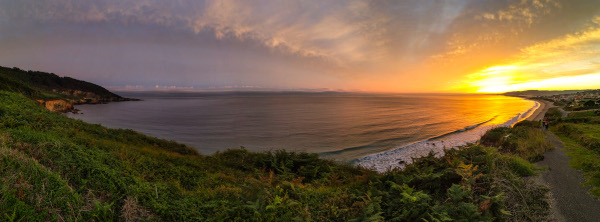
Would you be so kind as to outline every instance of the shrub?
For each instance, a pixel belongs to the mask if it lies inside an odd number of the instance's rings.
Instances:
[[[535,171],[536,168],[534,164],[533,164],[528,161],[516,156],[507,156],[506,159],[508,165],[512,170],[514,172],[518,175],[523,177],[528,176],[532,176],[536,174]]]
[[[549,108],[544,117],[546,119],[549,121],[554,122],[560,122],[560,121],[562,118],[562,112],[556,107],[551,107],[553,108]]]
[[[565,124],[560,124],[557,128],[558,131],[567,135],[577,137],[581,135],[583,133],[576,128],[575,128],[573,124],[563,123]]]
[[[541,126],[541,125],[539,121],[533,121],[523,120],[514,125],[513,127],[523,127],[540,128]]]
[[[480,143],[485,146],[497,147],[501,152],[506,153],[513,154],[530,161],[538,161],[543,159],[543,153],[553,148],[553,146],[545,138],[545,133],[536,127],[532,127],[533,123],[529,121],[519,125],[517,125],[513,128],[501,127],[490,130],[481,138]]]
[[[501,147],[503,142],[504,137],[508,135],[508,132],[510,132],[510,128],[506,127],[497,127],[499,128],[495,128],[488,131],[481,137],[480,142],[482,145],[487,146],[497,147]]]

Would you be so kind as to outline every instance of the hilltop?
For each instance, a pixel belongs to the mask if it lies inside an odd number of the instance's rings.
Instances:
[[[523,97],[528,97],[526,98],[533,97],[548,96],[566,94],[571,94],[586,91],[584,90],[527,90],[523,91],[515,91],[503,93],[502,95],[510,96]]]
[[[53,73],[49,73],[37,71],[26,71],[16,67],[10,68],[0,66],[0,89],[16,92],[18,92],[41,103],[50,110],[62,112],[71,111],[76,104],[114,102],[115,101],[130,101],[135,99],[124,98],[98,85],[88,82],[67,77],[61,77]]]

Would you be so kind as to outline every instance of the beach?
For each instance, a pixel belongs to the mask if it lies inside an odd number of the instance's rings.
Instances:
[[[536,100],[534,101],[538,102],[539,106],[534,112],[532,115],[525,119],[531,121],[536,121],[543,120],[543,118],[545,114],[548,110],[550,108],[555,107],[551,102],[543,100]]]
[[[429,139],[388,151],[363,157],[355,161],[354,164],[358,165],[381,172],[396,168],[402,168],[406,165],[410,164],[414,158],[418,158],[426,155],[432,152],[435,156],[440,157],[444,155],[446,150],[459,148],[471,144],[477,143],[484,134],[489,130],[498,127],[512,127],[517,123],[524,120],[531,120],[543,117],[545,113],[551,104],[536,100],[535,105],[511,118],[505,121],[488,124],[483,124],[472,127],[468,127],[464,129],[438,137]]]

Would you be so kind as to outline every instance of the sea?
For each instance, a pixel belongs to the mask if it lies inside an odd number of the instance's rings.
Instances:
[[[228,149],[242,148],[252,151],[286,150],[291,151],[317,153],[322,157],[363,166],[381,171],[403,166],[411,162],[413,158],[433,153],[441,156],[446,149],[457,148],[477,141],[490,128],[502,126],[510,126],[532,114],[539,105],[537,102],[520,98],[497,95],[463,94],[375,94],[330,92],[322,93],[294,92],[176,92],[119,92],[120,96],[142,99],[138,101],[118,102],[93,105],[78,105],[79,114],[65,114],[69,117],[114,128],[132,129],[151,136],[175,141],[189,145],[202,154],[211,154]]]

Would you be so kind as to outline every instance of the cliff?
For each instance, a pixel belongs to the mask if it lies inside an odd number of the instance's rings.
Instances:
[[[38,100],[42,105],[43,106],[50,111],[55,112],[68,112],[73,110],[74,109],[72,104],[64,100],[52,100],[46,101],[42,100]]]
[[[2,77],[15,83],[20,83],[21,87],[27,87],[39,92],[33,92],[39,94],[40,92],[47,91],[57,92],[64,95],[77,96],[86,96],[83,94],[87,93],[101,99],[108,100],[117,100],[123,97],[115,94],[100,86],[92,83],[67,77],[60,77],[56,74],[37,71],[26,71],[16,67],[12,68],[2,67],[0,65],[0,77]]]
[[[132,101],[137,99],[124,98],[98,85],[84,81],[75,79],[68,77],[60,77],[56,74],[37,71],[27,71],[16,68],[0,67],[0,90],[12,91],[18,92],[38,101],[49,110],[57,112],[67,112],[73,110],[73,105],[80,104],[94,104],[118,101]]]

